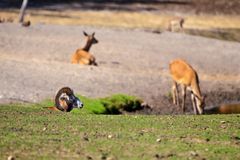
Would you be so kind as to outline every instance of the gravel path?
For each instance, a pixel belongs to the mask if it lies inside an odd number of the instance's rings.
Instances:
[[[141,97],[148,103],[158,106],[157,97],[166,95],[170,92],[171,81],[168,74],[168,64],[170,60],[177,58],[182,58],[188,61],[198,71],[203,92],[216,91],[220,89],[226,91],[238,89],[240,85],[240,43],[229,42],[175,33],[164,32],[160,34],[156,34],[140,30],[132,30],[101,28],[77,26],[35,25],[28,28],[21,27],[16,24],[0,24],[0,103],[6,103],[18,101],[38,102],[46,98],[53,97],[58,89],[64,86],[68,86],[74,89],[76,93],[92,97],[100,97],[109,95],[115,93],[125,93]],[[74,51],[83,46],[85,42],[82,31],[90,32],[96,32],[96,37],[100,42],[93,46],[90,51],[96,57],[99,67],[75,65],[70,64],[70,58]]]

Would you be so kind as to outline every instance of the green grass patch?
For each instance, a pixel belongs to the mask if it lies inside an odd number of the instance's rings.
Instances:
[[[62,112],[55,112],[47,110],[38,105],[15,104],[17,105],[0,105],[0,159],[6,159],[10,155],[18,159],[115,159],[125,159],[129,160],[147,159],[222,159],[239,159],[240,155],[239,151],[240,145],[240,132],[239,123],[240,115],[204,115],[198,116],[190,115],[166,116],[128,115],[105,115],[87,114],[80,112],[83,111],[66,113]]]
[[[141,109],[141,103],[143,102],[141,99],[134,96],[132,96],[121,94],[116,94],[111,96],[103,98],[91,98],[79,95],[76,96],[84,103],[84,106],[82,110],[75,109],[71,112],[76,113],[82,112],[80,113],[95,114],[120,114],[123,112],[128,111],[128,112],[137,110]],[[40,103],[40,106],[54,106],[54,101],[49,99],[47,99]]]

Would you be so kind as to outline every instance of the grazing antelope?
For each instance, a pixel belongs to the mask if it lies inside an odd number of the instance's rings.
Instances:
[[[180,17],[176,17],[172,19],[168,22],[168,31],[175,32],[183,31],[183,25],[185,20],[183,19],[185,18]]]
[[[182,105],[181,107],[183,112],[185,111],[185,107],[186,91],[187,88],[190,89],[191,93],[191,98],[194,111],[195,114],[203,114],[205,104],[204,102],[204,98],[201,93],[199,85],[199,79],[196,71],[188,64],[184,61],[180,59],[176,59],[178,60],[173,60],[169,65],[170,73],[173,80],[172,92],[173,98],[173,103],[179,106],[180,107],[179,101],[178,90],[178,84],[180,84],[182,89],[182,97],[183,95],[182,101]]]
[[[79,64],[77,63],[84,65],[97,65],[95,58],[92,54],[89,53],[89,51],[92,45],[98,43],[98,40],[94,37],[95,33],[94,33],[91,35],[89,35],[85,32],[83,32],[84,36],[86,37],[87,41],[86,45],[82,48],[81,49],[77,49],[75,53],[73,55],[71,61],[71,63],[75,64]]]
[[[59,110],[65,112],[69,112],[74,108],[81,108],[83,107],[83,103],[75,96],[73,90],[68,87],[64,87],[60,89],[57,93],[55,97],[55,107],[47,107],[48,109],[53,110]]]

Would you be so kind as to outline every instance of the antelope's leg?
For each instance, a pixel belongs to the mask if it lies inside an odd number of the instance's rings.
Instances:
[[[174,104],[179,106],[179,99],[178,90],[177,83],[175,82],[173,82],[172,90],[173,102]]]
[[[182,90],[182,111],[184,114],[185,110],[185,106],[186,92],[186,86],[182,84],[181,86]]]
[[[82,58],[79,63],[85,65],[89,65],[90,64],[90,60],[86,58]]]
[[[196,103],[195,96],[191,91],[191,99],[194,112],[195,115],[199,113],[197,113]]]

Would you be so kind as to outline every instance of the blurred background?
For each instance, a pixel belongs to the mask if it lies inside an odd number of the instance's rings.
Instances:
[[[220,39],[235,41],[240,41],[240,0],[90,0],[86,1],[80,0],[28,0],[28,3],[25,18],[26,20],[30,20],[32,24],[40,23],[43,24],[79,25],[97,26],[138,29],[151,30],[149,31],[160,32],[167,29],[171,20],[177,17],[184,18],[184,32],[189,34],[198,35]],[[1,0],[0,5],[0,18],[8,20],[10,22],[17,22],[20,8],[21,8],[22,1],[18,0]]]

